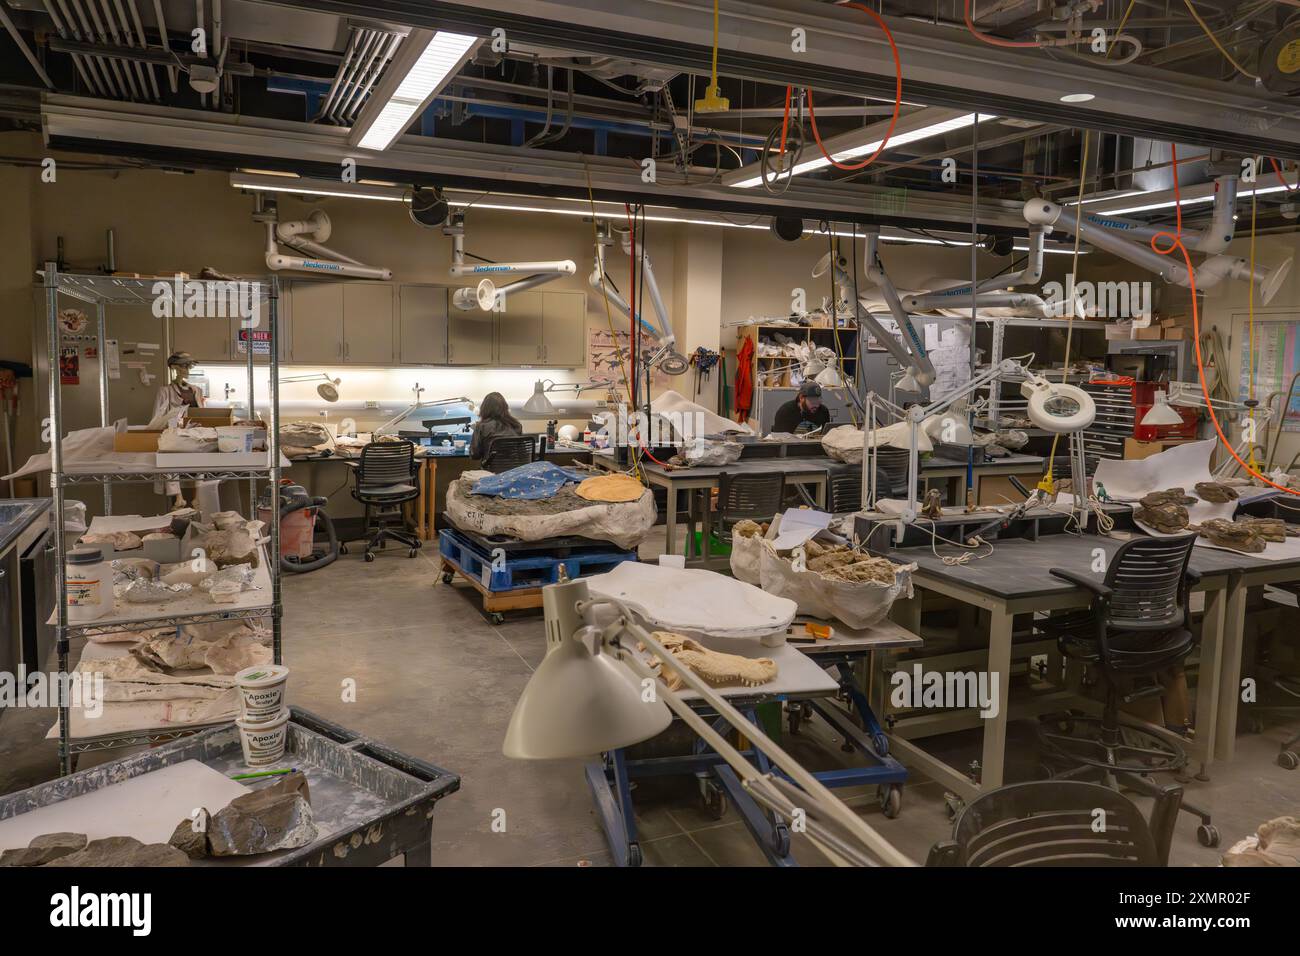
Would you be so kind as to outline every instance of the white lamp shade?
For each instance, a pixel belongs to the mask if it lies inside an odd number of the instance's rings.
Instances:
[[[909,367],[898,381],[895,386],[897,390],[911,392],[921,392],[921,387],[916,381],[913,369]]]
[[[1181,425],[1183,421],[1182,416],[1168,404],[1166,391],[1156,391],[1155,396],[1155,401],[1151,408],[1144,416],[1140,424],[1147,426],[1160,426]]]
[[[543,381],[536,381],[533,395],[525,402],[523,408],[527,413],[540,415],[552,415],[557,411],[545,394],[545,387]]]
[[[941,414],[929,417],[922,424],[923,430],[932,440],[947,444],[964,445],[974,445],[974,436],[972,431],[964,417],[953,414]]]
[[[579,638],[570,636],[548,653],[526,685],[512,714],[502,749],[505,756],[518,759],[560,759],[584,757],[638,743],[658,735],[671,724],[672,714],[657,694],[646,701],[640,680],[626,665],[605,653],[592,654]]]

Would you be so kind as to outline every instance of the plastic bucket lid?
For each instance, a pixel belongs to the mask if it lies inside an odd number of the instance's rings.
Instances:
[[[287,679],[290,670],[285,666],[276,664],[253,665],[240,671],[235,676],[236,684],[243,688],[255,689],[270,687]]]
[[[261,722],[248,721],[240,717],[235,719],[236,726],[243,730],[254,732],[259,734],[279,727],[287,722],[291,716],[290,711],[286,708],[273,720]]]
[[[76,565],[97,563],[103,560],[102,555],[102,549],[88,546],[71,549],[66,556],[67,563]]]

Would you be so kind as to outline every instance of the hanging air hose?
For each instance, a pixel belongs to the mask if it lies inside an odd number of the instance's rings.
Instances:
[[[327,498],[310,496],[303,487],[286,479],[281,482],[280,495],[280,520],[283,526],[286,519],[300,511],[309,511],[308,516],[312,523],[310,532],[313,549],[308,558],[284,553],[284,539],[282,534],[280,561],[281,570],[288,573],[304,573],[322,568],[336,560],[340,552],[339,541],[332,521],[323,508],[329,503]],[[326,534],[327,544],[323,549],[314,546],[315,529],[322,526]],[[259,510],[270,511],[269,487],[259,499]]]

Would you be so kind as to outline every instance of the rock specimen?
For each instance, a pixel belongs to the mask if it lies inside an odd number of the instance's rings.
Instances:
[[[1236,518],[1236,523],[1246,525],[1264,537],[1267,542],[1283,543],[1288,536],[1293,537],[1300,536],[1300,530],[1288,525],[1282,518],[1264,518],[1245,516]]]
[[[175,848],[194,858],[250,855],[308,845],[318,837],[318,831],[313,821],[308,784],[305,775],[295,772],[283,776],[273,784],[238,797],[214,814],[206,815],[206,824],[196,834],[193,820],[187,818],[178,824],[169,842]]]
[[[1211,519],[1201,523],[1195,530],[1214,545],[1246,553],[1258,553],[1264,551],[1267,543],[1264,534],[1247,524],[1229,521],[1225,519]]]
[[[1218,482],[1198,482],[1194,487],[1196,494],[1201,500],[1213,503],[1224,503],[1237,500],[1239,495],[1236,489],[1228,485]]]
[[[85,834],[65,832],[57,832],[37,836],[30,841],[27,848],[7,850],[0,854],[0,867],[13,866],[19,867],[40,866],[59,858],[81,850],[87,846],[87,838]]]
[[[45,865],[52,867],[166,867],[187,866],[190,862],[183,852],[167,844],[144,844],[132,837],[117,836],[91,841],[81,850],[60,857]]]
[[[805,544],[806,565],[807,569],[821,574],[825,577],[850,582],[874,581],[881,584],[894,585],[899,566],[885,558],[870,555],[854,550],[844,544],[830,547],[821,545],[814,541],[810,541]]]
[[[1189,523],[1189,516],[1185,505],[1196,503],[1196,499],[1188,497],[1182,488],[1178,487],[1150,493],[1142,498],[1134,512],[1135,519],[1154,528],[1161,533],[1173,534],[1186,529]]]
[[[750,658],[713,651],[685,636],[671,632],[657,631],[652,634],[669,652],[674,658],[710,684],[716,686],[757,686],[774,680],[777,675],[777,665],[769,658]],[[671,690],[678,690],[683,683],[680,677],[656,658],[651,665],[659,665],[661,677]]]
[[[121,552],[135,550],[142,547],[142,538],[137,534],[128,530],[108,533],[95,533],[83,535],[81,539],[81,544],[89,546],[104,545],[110,546],[114,552]]]

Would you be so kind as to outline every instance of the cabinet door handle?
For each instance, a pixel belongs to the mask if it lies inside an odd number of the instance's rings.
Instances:
[[[344,343],[344,356],[346,357],[350,356],[350,343]]]
[[[542,350],[543,354],[542,357],[545,362],[548,358],[548,346],[543,345]]]
[[[341,357],[343,353],[343,346],[341,342],[336,343],[336,356]]]

